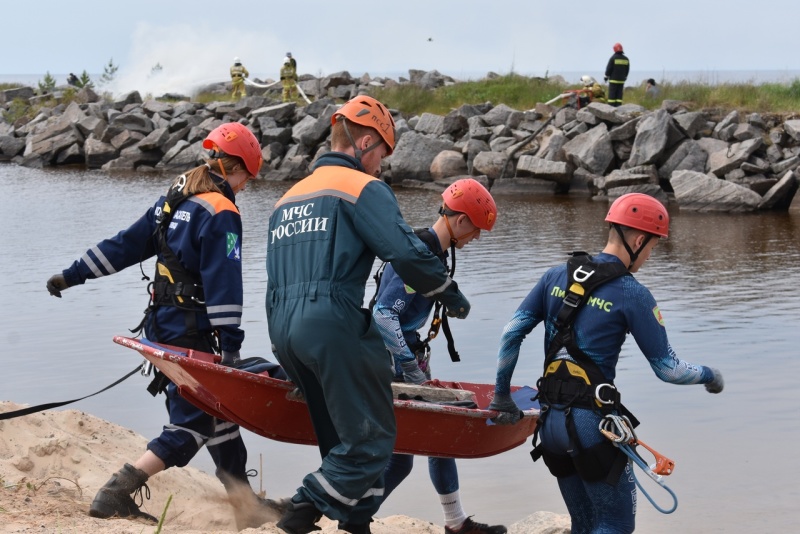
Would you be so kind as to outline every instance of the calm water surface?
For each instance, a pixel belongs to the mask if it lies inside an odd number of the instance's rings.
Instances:
[[[662,309],[674,350],[687,361],[719,367],[726,378],[726,391],[713,397],[700,386],[684,387],[658,381],[631,340],[624,348],[617,379],[628,405],[643,423],[637,431],[642,439],[677,462],[676,472],[666,480],[680,500],[677,512],[662,516],[640,495],[637,523],[639,532],[794,532],[800,519],[800,469],[792,452],[800,437],[796,406],[800,400],[797,384],[800,304],[794,293],[800,274],[800,214],[720,215],[680,213],[672,208],[673,222],[670,239],[662,243],[637,278],[650,287]],[[61,300],[49,296],[44,285],[49,276],[68,266],[90,246],[128,226],[166,189],[170,176],[111,177],[103,173],[80,170],[36,170],[0,165],[0,194],[4,200],[1,267],[4,329],[0,399],[29,404],[67,400],[99,390],[139,364],[139,355],[110,341],[138,323],[147,300],[138,267],[67,290]],[[497,197],[500,214],[495,230],[459,253],[457,279],[474,306],[468,320],[451,322],[463,362],[450,363],[443,340],[434,341],[434,375],[443,379],[492,382],[500,330],[545,269],[564,260],[570,250],[600,251],[606,234],[601,221],[608,206],[585,198]],[[464,506],[478,521],[511,524],[538,510],[566,513],[555,483],[544,466],[531,463],[528,444],[491,458],[459,461]],[[238,199],[244,222],[245,311],[243,356],[268,355],[269,342],[264,309],[266,228],[271,207],[290,184],[264,182],[252,185]],[[167,420],[162,398],[154,399],[145,391],[146,379],[136,376],[110,391],[72,406],[153,437]],[[317,448],[279,443],[246,432],[252,467],[263,471],[263,488],[271,496],[288,496],[319,461]],[[382,516],[401,513],[443,523],[437,497],[428,478],[426,462],[418,458],[417,467],[379,512]],[[435,192],[397,191],[405,217],[414,227],[432,223],[440,198]],[[542,367],[542,328],[538,328],[525,342],[513,383],[533,385]],[[666,507],[668,495],[643,476],[645,488]],[[192,464],[213,474],[213,464],[202,450]],[[152,263],[144,264],[144,271],[151,275]]]

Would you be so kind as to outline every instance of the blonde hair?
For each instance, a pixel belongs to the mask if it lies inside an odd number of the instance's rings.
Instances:
[[[173,182],[172,186],[178,185],[181,181],[186,180],[183,189],[184,193],[191,194],[197,194],[209,192],[223,193],[216,183],[214,178],[211,175],[211,171],[220,176],[225,177],[229,173],[237,166],[244,167],[244,162],[240,157],[226,155],[220,158],[212,158],[206,159],[206,163],[194,168],[180,176]]]

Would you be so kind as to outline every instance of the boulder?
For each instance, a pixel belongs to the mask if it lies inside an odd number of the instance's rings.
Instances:
[[[749,188],[693,171],[676,171],[671,175],[670,182],[675,195],[675,199],[681,210],[705,212],[717,211],[722,212],[745,212],[758,210],[763,198]]]

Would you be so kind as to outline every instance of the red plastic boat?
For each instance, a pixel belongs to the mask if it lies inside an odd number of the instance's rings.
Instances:
[[[312,445],[317,443],[305,402],[294,393],[295,386],[289,382],[215,364],[220,358],[216,355],[116,335],[115,342],[140,353],[177,385],[182,396],[208,413],[233,422],[261,436],[284,442]],[[488,420],[498,412],[486,410],[494,391],[494,386],[489,384],[432,381],[432,386],[412,386],[412,400],[394,400],[398,433],[395,448],[395,452],[420,455],[461,458],[477,458],[495,455],[523,444],[533,433],[539,412],[536,408],[524,410],[525,417],[513,426],[493,425]],[[478,408],[469,408],[440,402],[456,401],[467,399],[474,401]],[[535,389],[512,387],[513,392],[528,399],[535,394]]]

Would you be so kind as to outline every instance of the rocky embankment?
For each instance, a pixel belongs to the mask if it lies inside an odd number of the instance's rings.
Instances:
[[[631,103],[616,108],[597,102],[580,109],[539,104],[532,110],[515,110],[503,104],[464,105],[443,116],[427,113],[410,117],[396,111],[398,141],[395,153],[384,161],[384,176],[396,185],[421,186],[466,175],[482,177],[495,193],[529,192],[582,194],[609,199],[631,191],[645,192],[686,210],[740,212],[762,210],[800,210],[797,169],[800,164],[800,119],[786,119],[754,113],[742,117],[737,111],[692,110],[690,104],[666,100],[655,112]],[[185,100],[143,99],[136,91],[111,100],[84,88],[68,102],[42,108],[33,120],[0,121],[0,160],[33,167],[75,164],[108,171],[183,171],[197,163],[203,138],[222,122],[239,121],[247,125],[261,141],[264,155],[263,178],[274,180],[296,180],[306,176],[316,155],[329,150],[330,118],[344,100],[374,87],[413,82],[429,89],[456,81],[435,72],[410,71],[411,80],[355,79],[345,72],[318,79],[305,75],[299,85],[314,102],[306,106],[278,101],[276,91],[248,87],[248,96],[237,102],[198,103]],[[45,100],[28,87],[0,92],[0,106],[7,110],[16,98],[33,103]],[[205,90],[225,92],[225,83]]]

